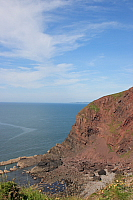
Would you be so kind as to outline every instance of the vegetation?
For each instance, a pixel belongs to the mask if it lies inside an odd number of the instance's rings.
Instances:
[[[116,99],[122,97],[124,93],[125,92],[119,92],[121,93],[117,93],[110,95],[112,96]]]
[[[133,200],[133,176],[129,177],[125,177],[125,176],[120,175],[115,179],[114,183],[113,183],[109,185],[105,188],[104,189],[99,191],[99,192],[92,195],[91,196],[89,199],[90,200],[120,200]]]
[[[108,144],[108,149],[109,147],[110,152],[114,152],[113,148],[111,144]]]
[[[42,192],[35,189],[32,187],[27,188],[25,187],[20,188],[16,183],[12,181],[7,181],[9,182],[1,182],[0,185],[0,200],[47,200],[51,198],[49,198],[45,195],[41,193]]]
[[[118,125],[116,124],[111,123],[110,125],[109,123],[110,128],[110,132],[114,134],[118,134]]]
[[[107,125],[110,127],[110,132],[114,134],[118,134],[119,130],[120,126],[121,128],[122,122],[123,121],[120,122],[113,120],[112,121],[110,124]]]
[[[93,102],[89,104],[88,107],[93,110],[95,110],[95,112],[99,112],[100,108]]]

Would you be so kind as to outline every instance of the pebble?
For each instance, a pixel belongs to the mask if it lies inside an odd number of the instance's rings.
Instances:
[[[18,169],[16,168],[10,168],[10,171],[16,171]]]
[[[4,173],[9,173],[11,171],[7,170],[4,170]]]
[[[3,174],[4,173],[3,170],[0,170],[0,174]]]

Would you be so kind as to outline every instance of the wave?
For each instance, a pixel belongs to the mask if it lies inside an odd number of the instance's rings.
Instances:
[[[19,126],[12,124],[11,124],[0,122],[0,125],[9,126],[16,128],[18,128],[22,129],[23,132],[17,135],[12,137],[13,138],[9,138],[6,142],[7,143],[9,141],[21,136],[28,133],[35,131],[37,129],[24,127],[23,126]]]

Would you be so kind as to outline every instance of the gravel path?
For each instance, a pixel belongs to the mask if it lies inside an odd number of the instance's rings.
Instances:
[[[107,186],[105,185],[112,183],[112,181],[113,181],[115,177],[115,173],[109,173],[106,169],[106,175],[101,175],[101,181],[95,181],[89,180],[89,174],[88,177],[88,182],[85,186],[85,188],[83,192],[82,191],[81,196],[85,197],[85,198],[98,191],[99,190],[103,189],[103,188]]]

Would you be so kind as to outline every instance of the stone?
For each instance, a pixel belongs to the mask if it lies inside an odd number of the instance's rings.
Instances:
[[[4,173],[3,170],[0,170],[0,174],[3,174]]]
[[[93,179],[93,181],[101,181],[101,177],[99,176],[94,176]]]
[[[9,173],[10,171],[5,169],[4,172],[5,173]]]
[[[42,170],[48,171],[46,172],[52,171],[57,168],[64,163],[62,161],[61,159],[57,160],[50,159],[46,159],[46,160],[39,162],[38,165],[40,167],[44,169]]]
[[[106,171],[103,169],[99,171],[98,170],[98,175],[106,175]]]
[[[95,176],[94,172],[90,172],[89,175],[90,177],[94,177]]]
[[[10,171],[16,171],[18,169],[16,168],[10,168]]]

